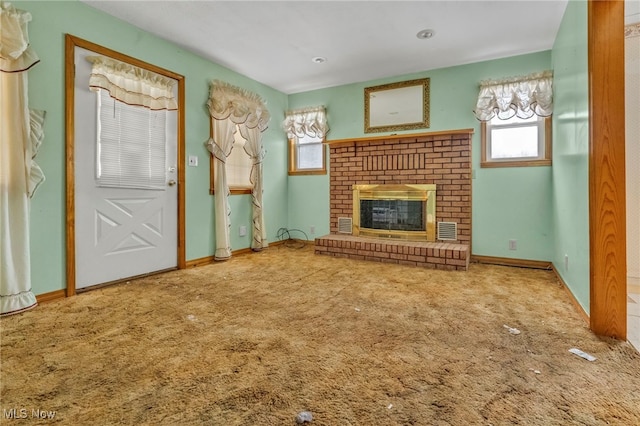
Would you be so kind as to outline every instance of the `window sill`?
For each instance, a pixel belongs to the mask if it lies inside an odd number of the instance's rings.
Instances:
[[[236,195],[251,194],[252,192],[252,188],[229,188],[230,194],[231,195]],[[210,189],[210,195],[215,195],[215,191],[214,189]]]
[[[289,170],[288,174],[289,176],[302,175],[326,175],[327,173],[326,169],[311,169],[307,170]]]
[[[516,161],[499,161],[485,162],[481,162],[480,167],[483,168],[489,168],[512,167],[525,167],[548,166],[552,165],[551,159],[544,159],[542,160]]]

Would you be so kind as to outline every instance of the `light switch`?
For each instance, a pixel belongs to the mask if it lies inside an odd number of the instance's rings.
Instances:
[[[194,155],[190,155],[188,159],[188,165],[193,167],[197,167],[198,165],[198,157]]]

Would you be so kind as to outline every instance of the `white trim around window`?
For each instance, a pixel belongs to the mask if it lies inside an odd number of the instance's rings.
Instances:
[[[550,166],[552,146],[551,117],[539,117],[534,115],[532,119],[525,120],[514,117],[508,120],[501,120],[496,117],[489,121],[481,121],[481,168],[502,167]]]
[[[289,139],[289,166],[288,175],[317,175],[326,174],[326,151],[325,140],[323,136],[316,137],[310,136],[305,134],[301,137],[294,136]]]

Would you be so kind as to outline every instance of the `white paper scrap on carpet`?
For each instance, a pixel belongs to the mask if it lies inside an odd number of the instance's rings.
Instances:
[[[569,349],[569,353],[570,352],[585,359],[589,361],[595,361],[597,358],[579,349],[575,348],[573,348]]]

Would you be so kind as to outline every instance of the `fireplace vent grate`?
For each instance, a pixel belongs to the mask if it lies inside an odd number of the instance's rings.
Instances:
[[[453,241],[457,240],[457,223],[453,222],[437,222],[437,239],[440,240]]]
[[[338,217],[338,231],[339,233],[352,234],[352,218],[348,217]]]

